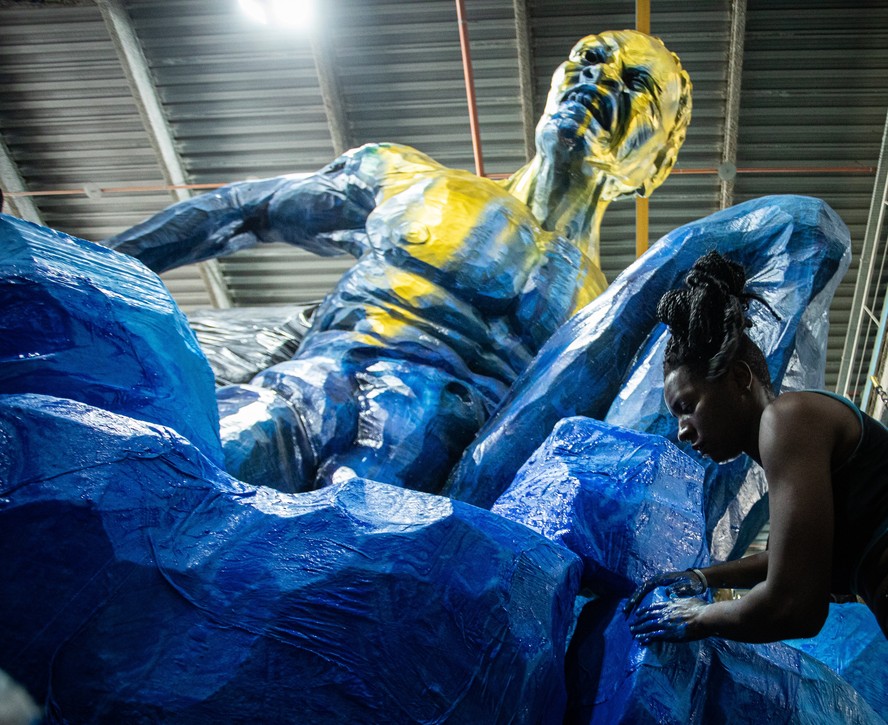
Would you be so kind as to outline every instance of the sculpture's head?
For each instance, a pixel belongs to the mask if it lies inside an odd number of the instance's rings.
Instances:
[[[607,200],[634,193],[647,196],[664,181],[675,162],[678,151],[684,141],[691,114],[691,81],[676,55],[670,52],[660,40],[637,31],[607,31],[585,37],[575,45],[568,58],[555,72],[544,112],[536,131],[537,150],[542,156],[559,157],[581,154],[586,164],[604,170],[608,178],[603,194]]]

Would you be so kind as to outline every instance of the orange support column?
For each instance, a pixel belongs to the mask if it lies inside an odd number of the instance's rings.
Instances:
[[[640,256],[647,251],[649,244],[649,234],[648,219],[649,207],[647,198],[636,197],[636,257]],[[636,29],[645,33],[650,34],[650,0],[636,0]]]

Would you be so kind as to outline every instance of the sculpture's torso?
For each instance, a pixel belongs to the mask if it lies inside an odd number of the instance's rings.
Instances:
[[[453,367],[452,355],[457,356],[472,377],[483,376],[508,387],[554,330],[576,309],[599,293],[604,282],[600,272],[578,248],[555,233],[543,231],[527,206],[495,183],[464,171],[448,169],[410,148],[376,145],[356,150],[344,171],[375,186],[376,205],[367,218],[363,255],[322,305],[300,354],[315,350],[324,338],[348,336],[357,346],[371,346]]]

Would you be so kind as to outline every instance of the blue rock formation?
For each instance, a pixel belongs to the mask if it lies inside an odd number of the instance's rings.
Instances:
[[[769,196],[749,201],[686,225],[666,235],[613,282],[607,291],[576,314],[551,337],[512,387],[507,398],[469,446],[451,475],[443,493],[488,508],[511,483],[518,469],[543,442],[559,419],[579,415],[601,419],[630,428],[675,436],[675,425],[658,405],[650,411],[638,404],[661,398],[662,372],[656,361],[658,327],[655,317],[657,302],[664,292],[678,286],[695,259],[714,248],[746,268],[750,289],[765,298],[782,319],[777,323],[767,311],[752,305],[752,317],[763,324],[753,328],[753,337],[765,353],[777,388],[793,357],[798,333],[808,341],[814,321],[824,313],[850,258],[850,237],[846,226],[830,207],[818,199],[796,196]],[[732,479],[720,479],[720,486],[737,492],[746,473],[740,470]],[[710,530],[717,524],[719,506],[707,506]]]
[[[212,462],[221,463],[222,455],[212,373],[185,318],[158,277],[134,259],[56,231],[0,214],[0,361],[0,393],[41,393],[80,401],[111,411],[168,426],[193,442]]]
[[[820,633],[811,639],[787,640],[786,644],[808,654],[826,665],[854,687],[883,719],[888,720],[888,643],[868,606],[859,603],[831,604],[828,617]]]
[[[629,633],[620,600],[599,600],[585,605],[567,654],[569,701],[565,722],[574,725],[636,725],[643,722],[664,725],[710,725],[714,723],[804,723],[808,725],[858,724],[882,725],[884,721],[850,685],[817,660],[783,643],[752,645],[713,638],[687,643],[658,643],[652,646],[640,646]],[[654,590],[650,597],[662,597],[662,590]]]
[[[621,429],[590,419],[577,417],[560,421],[548,439],[518,473],[514,482],[492,507],[493,512],[526,525],[577,554],[584,563],[583,584],[597,594],[627,596],[644,581],[660,573],[710,565],[703,512],[703,468],[662,437]]]
[[[5,553],[5,588],[0,603],[0,667],[26,686],[58,721],[291,722],[296,712],[305,722],[560,722],[566,701],[563,651],[583,568],[602,598],[583,609],[569,649],[570,714],[577,722],[712,722],[742,711],[753,719],[871,722],[876,715],[854,691],[826,668],[783,644],[763,649],[717,641],[639,649],[616,608],[619,594],[652,571],[706,562],[700,469],[665,442],[591,421],[566,421],[560,447],[538,457],[497,505],[500,513],[351,476],[341,467],[328,488],[296,495],[241,483],[221,471],[211,373],[180,313],[156,278],[132,259],[4,216],[0,238],[10,253],[0,264],[0,351],[0,549]],[[806,315],[827,297],[846,251],[841,225],[821,203],[780,200],[713,218],[716,224],[687,230],[690,247],[726,234],[736,253],[759,263],[763,295],[785,316],[777,339],[762,344],[775,352],[776,375],[789,366],[792,334],[807,331]],[[635,268],[634,287],[618,286],[614,298],[626,305],[592,310],[601,325],[591,341],[571,322],[564,369],[539,368],[552,396],[540,409],[547,416],[573,394],[577,406],[599,377],[618,390],[629,368],[631,385],[659,373],[645,305],[665,274],[680,278],[684,250],[661,250]],[[383,384],[389,371],[408,381],[418,371],[405,359],[362,361],[348,358],[365,376],[381,417],[400,396]],[[261,416],[249,426],[275,450],[293,450],[292,467],[314,452]],[[634,516],[669,517],[668,531],[678,552],[636,535]],[[337,388],[335,375],[317,389],[331,411],[353,391]],[[645,400],[657,395],[655,384],[626,386]],[[616,420],[630,408],[611,405],[614,393],[600,407]],[[638,423],[657,432],[665,419],[657,412]],[[601,365],[583,373],[583,344]],[[240,416],[255,402],[246,396],[233,402]],[[544,468],[550,462],[567,476],[554,482]],[[534,525],[562,547],[504,516]],[[781,232],[761,231],[777,216]],[[225,394],[246,395],[251,386],[238,386]],[[456,405],[472,405],[451,388]],[[417,405],[441,405],[432,394]],[[622,313],[618,332],[607,326]],[[447,426],[447,407],[435,414]],[[264,461],[243,457],[260,471]]]
[[[580,567],[575,556],[520,525],[462,503],[356,478],[312,493],[290,495],[234,481],[170,429],[46,395],[0,396],[0,482],[0,545],[4,554],[5,595],[0,600],[0,665],[47,705],[55,720],[69,722],[313,722],[560,722],[564,707],[563,653]]]

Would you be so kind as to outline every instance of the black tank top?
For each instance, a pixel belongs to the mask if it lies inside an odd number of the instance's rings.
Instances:
[[[861,435],[856,448],[849,458],[832,469],[832,480],[834,507],[834,540],[832,582],[833,593],[858,593],[858,570],[863,558],[870,553],[888,546],[888,428],[863,412],[852,402],[841,396],[827,391],[810,390],[837,399],[853,410],[861,423]]]

